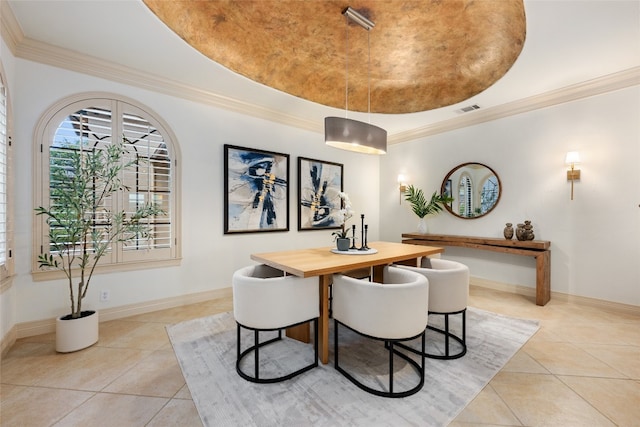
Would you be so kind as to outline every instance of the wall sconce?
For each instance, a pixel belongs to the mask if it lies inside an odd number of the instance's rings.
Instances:
[[[397,180],[399,186],[400,198],[400,203],[401,205],[403,195],[407,190],[406,178],[403,174],[399,174]]]
[[[565,164],[570,165],[570,170],[567,171],[567,180],[571,182],[571,200],[573,200],[574,192],[574,181],[580,179],[580,169],[575,169],[575,165],[580,163],[580,159],[579,152],[575,151],[567,152],[565,160]]]

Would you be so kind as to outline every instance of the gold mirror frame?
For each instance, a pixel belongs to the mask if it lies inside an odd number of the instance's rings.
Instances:
[[[453,195],[454,201],[444,206],[454,216],[464,219],[476,219],[485,216],[493,210],[500,200],[502,189],[502,184],[496,172],[488,166],[478,162],[468,162],[459,165],[452,169],[444,178],[441,187],[441,194]]]

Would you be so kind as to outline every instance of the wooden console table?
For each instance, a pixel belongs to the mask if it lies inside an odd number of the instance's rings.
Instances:
[[[551,261],[550,252],[551,241],[533,240],[529,241],[507,240],[503,238],[490,238],[454,235],[423,234],[411,233],[406,234],[402,234],[403,243],[414,244],[418,244],[430,246],[454,246],[492,251],[527,256],[533,256],[536,260],[536,304],[543,306],[550,300],[550,265]]]

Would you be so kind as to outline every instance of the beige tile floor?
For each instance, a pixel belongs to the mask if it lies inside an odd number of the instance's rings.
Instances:
[[[55,354],[52,334],[20,339],[2,360],[0,374],[0,425],[5,426],[181,426],[197,426],[201,424],[164,329],[169,324],[231,310],[231,299],[205,302],[102,323],[99,342],[91,348],[71,354]],[[544,307],[537,307],[529,297],[472,286],[470,306],[509,315],[541,320],[541,329],[514,357],[459,415],[451,425],[457,427],[486,426],[640,426],[640,316],[552,300]]]

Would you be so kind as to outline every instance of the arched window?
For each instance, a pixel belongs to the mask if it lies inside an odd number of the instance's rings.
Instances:
[[[466,174],[461,177],[459,187],[459,214],[464,217],[468,217],[472,216],[473,196],[473,187],[471,178]]]
[[[497,177],[494,174],[485,179],[481,191],[481,210],[480,214],[485,214],[489,210],[494,207],[497,202],[498,197],[499,193],[499,186]]]
[[[102,259],[101,264],[117,265],[168,261],[178,259],[179,255],[178,239],[177,178],[178,151],[173,137],[167,126],[145,108],[137,105],[134,101],[122,99],[112,95],[98,96],[89,94],[76,96],[59,102],[43,116],[36,132],[40,191],[37,191],[38,206],[49,206],[56,201],[50,199],[51,190],[58,184],[51,173],[56,168],[64,168],[66,155],[73,150],[102,150],[112,143],[122,141],[125,152],[124,162],[133,162],[136,166],[126,169],[122,179],[123,187],[105,202],[110,211],[130,214],[145,203],[155,203],[165,212],[147,219],[147,224],[152,231],[150,239],[138,240],[126,245],[116,241]],[[34,271],[37,270],[37,255],[50,251],[48,239],[49,230],[44,216],[37,216],[36,221],[39,242],[34,255]],[[110,227],[108,221],[102,218],[96,218],[94,227]]]

